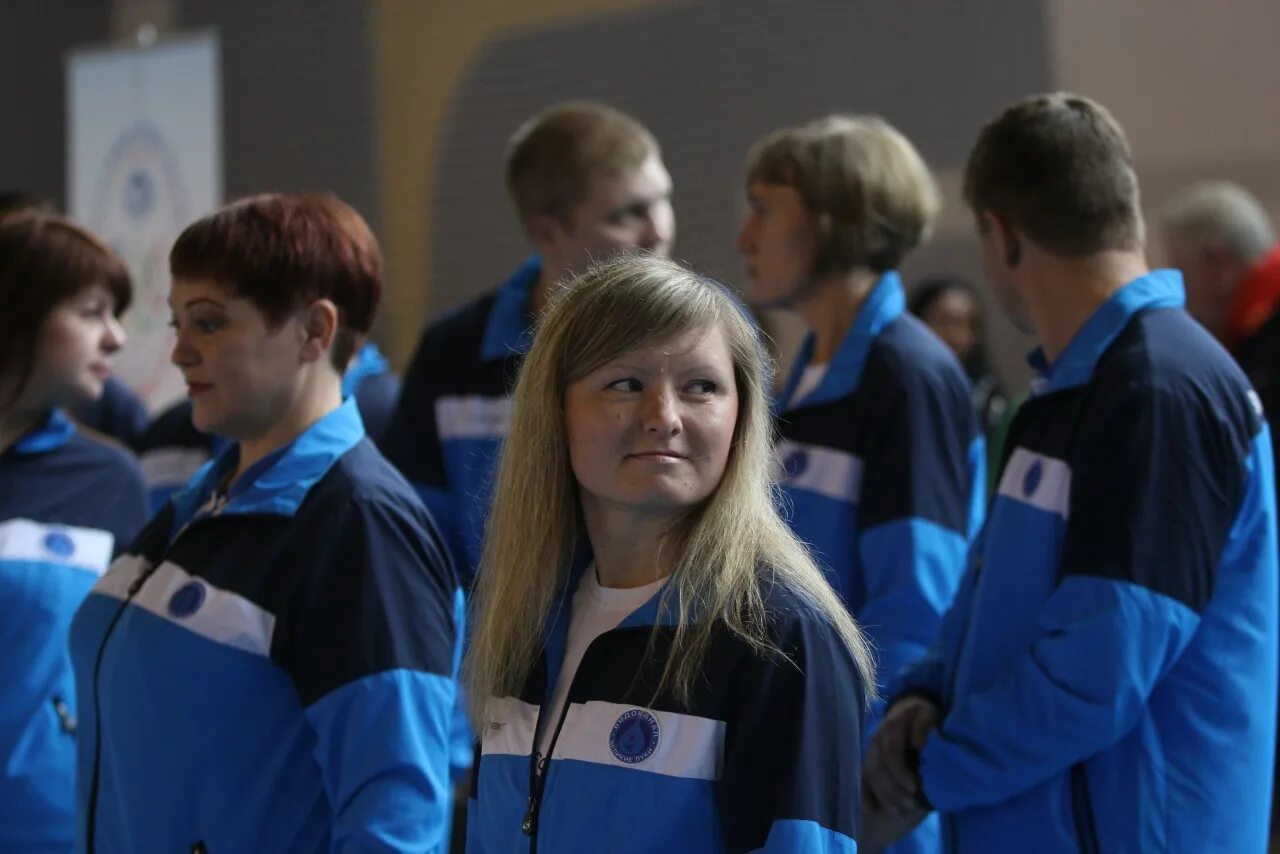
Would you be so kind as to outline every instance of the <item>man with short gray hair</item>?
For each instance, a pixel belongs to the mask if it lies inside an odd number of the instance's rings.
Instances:
[[[1226,181],[1205,181],[1188,186],[1176,195],[1163,212],[1160,220],[1161,234],[1169,264],[1182,270],[1187,296],[1188,310],[1231,351],[1250,379],[1272,420],[1280,414],[1280,250],[1274,225],[1260,202],[1244,188]]]

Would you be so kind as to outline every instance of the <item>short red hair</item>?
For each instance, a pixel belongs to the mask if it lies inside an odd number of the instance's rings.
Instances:
[[[266,316],[269,326],[278,326],[295,310],[319,299],[330,299],[339,311],[339,328],[330,354],[334,365],[341,374],[371,327],[381,295],[382,256],[376,238],[362,217],[352,208],[332,195],[264,194],[241,199],[193,223],[180,234],[170,253],[170,272],[176,278],[209,278],[230,289],[233,294],[247,298]]]

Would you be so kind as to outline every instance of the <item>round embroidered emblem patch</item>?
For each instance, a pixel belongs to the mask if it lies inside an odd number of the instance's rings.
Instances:
[[[1041,461],[1036,461],[1027,471],[1024,478],[1023,487],[1024,497],[1031,498],[1041,483],[1044,471],[1044,467]]]
[[[629,709],[618,717],[611,730],[609,739],[610,749],[614,757],[620,761],[629,764],[637,764],[643,762],[652,756],[658,745],[660,737],[660,729],[658,721],[651,713],[643,709]]]
[[[70,557],[75,551],[75,543],[71,536],[62,532],[54,531],[45,535],[42,543],[45,550],[52,554],[62,558]]]
[[[199,581],[192,581],[185,585],[173,594],[168,605],[168,611],[172,616],[180,618],[188,617],[195,613],[203,604],[206,598],[206,587]]]

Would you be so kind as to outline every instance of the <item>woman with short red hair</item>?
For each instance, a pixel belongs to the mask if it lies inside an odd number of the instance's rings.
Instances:
[[[85,737],[80,740],[78,790],[80,841],[85,850],[225,851],[436,850],[444,845],[448,779],[447,740],[462,616],[457,579],[429,516],[409,487],[367,439],[355,402],[341,399],[341,373],[372,324],[380,293],[381,256],[371,232],[355,210],[331,197],[267,195],[245,199],[189,226],[172,249],[170,303],[177,337],[171,358],[186,378],[195,427],[232,441],[176,494],[94,589],[74,621],[72,643]]]

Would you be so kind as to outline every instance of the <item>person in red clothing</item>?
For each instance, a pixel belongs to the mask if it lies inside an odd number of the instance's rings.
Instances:
[[[1280,416],[1280,249],[1274,225],[1260,202],[1245,189],[1226,181],[1208,181],[1191,185],[1179,192],[1167,206],[1161,219],[1162,237],[1169,265],[1181,269],[1187,293],[1187,309],[1231,351],[1252,382],[1271,421]]]

